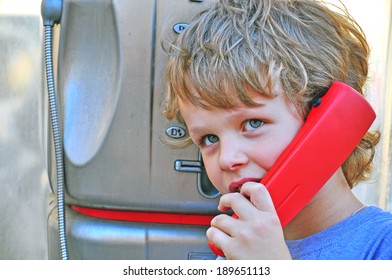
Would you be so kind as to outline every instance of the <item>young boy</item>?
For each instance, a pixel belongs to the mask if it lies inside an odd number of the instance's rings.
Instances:
[[[227,259],[392,259],[392,215],[374,206],[366,206],[354,196],[351,190],[357,183],[368,178],[371,172],[375,146],[379,139],[379,132],[368,132],[353,153],[295,218],[282,229],[269,193],[260,181],[303,125],[314,99],[324,93],[335,80],[348,84],[361,93],[367,78],[369,49],[362,30],[346,11],[339,13],[331,10],[319,0],[220,0],[198,16],[167,50],[169,57],[166,74],[167,86],[164,108],[166,118],[178,118],[189,131],[188,143],[193,142],[200,148],[209,179],[222,194],[218,208],[221,212],[232,210],[238,215],[238,219],[222,214],[213,219],[207,233],[207,238],[223,251]]]

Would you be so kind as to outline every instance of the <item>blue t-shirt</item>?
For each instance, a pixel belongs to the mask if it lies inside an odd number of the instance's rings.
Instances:
[[[356,214],[342,221],[337,224],[306,238],[298,240],[287,240],[286,243],[293,259],[306,260],[366,260],[373,259],[392,260],[392,214],[374,206],[370,206]]]

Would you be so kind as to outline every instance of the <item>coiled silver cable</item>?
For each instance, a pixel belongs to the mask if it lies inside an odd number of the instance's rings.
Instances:
[[[53,26],[49,25],[44,25],[44,42],[45,68],[47,83],[49,106],[49,110],[52,129],[56,163],[57,185],[57,199],[58,221],[58,225],[59,229],[58,232],[60,247],[61,257],[64,261],[69,259],[67,246],[66,231],[65,206],[64,205],[64,172],[63,151],[63,147],[60,124],[59,122],[55,91],[55,87],[53,73],[52,40],[53,34]]]

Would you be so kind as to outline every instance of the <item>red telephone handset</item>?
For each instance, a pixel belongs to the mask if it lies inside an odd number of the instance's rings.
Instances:
[[[376,116],[372,108],[365,98],[348,85],[340,82],[334,82],[327,92],[321,99],[321,103],[311,109],[305,123],[293,140],[280,156],[266,175],[261,181],[269,191],[282,226],[285,227],[303,208],[344,162],[359,143],[370,127]],[[216,255],[224,256],[222,251],[210,241],[209,246]]]

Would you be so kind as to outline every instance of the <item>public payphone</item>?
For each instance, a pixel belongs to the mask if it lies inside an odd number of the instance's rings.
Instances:
[[[216,199],[219,194],[209,181],[196,146],[181,150],[173,150],[160,140],[160,135],[166,133],[169,137],[180,138],[186,135],[185,129],[175,122],[169,123],[160,113],[160,104],[163,93],[163,72],[166,56],[161,47],[162,40],[170,40],[185,28],[192,17],[213,1],[169,0],[63,0],[61,18],[54,37],[58,37],[58,54],[54,61],[57,68],[55,75],[57,108],[62,131],[64,174],[64,199],[68,246],[70,258],[83,259],[193,259],[215,258],[207,244],[205,233],[210,218],[216,214]],[[49,258],[60,258],[60,253],[57,244],[57,211],[52,211],[49,218]],[[55,150],[51,144],[49,150],[49,170],[52,186],[57,181]]]

